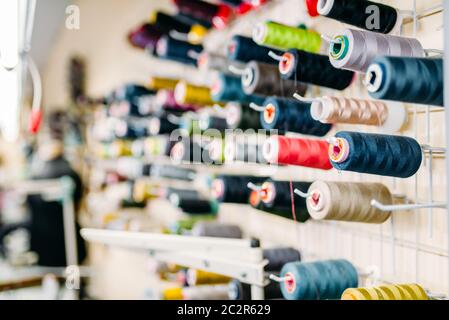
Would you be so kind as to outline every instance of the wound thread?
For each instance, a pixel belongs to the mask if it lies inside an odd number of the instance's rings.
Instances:
[[[190,56],[190,52],[200,53],[204,50],[202,45],[193,44],[183,41],[175,39],[167,35],[160,37],[157,43],[156,50],[157,56],[160,58],[178,62],[188,65],[197,66],[197,60]]]
[[[241,82],[241,78],[222,74],[220,74],[215,80],[212,85],[211,92],[212,99],[217,102],[224,102],[235,101],[248,104],[252,102],[257,104],[261,104],[265,99],[264,97],[255,95],[250,95],[246,94],[242,88]]]
[[[341,300],[429,300],[428,296],[424,289],[418,284],[399,284],[395,285],[384,285],[376,287],[364,288],[350,288],[345,290],[341,296]]]
[[[214,103],[213,98],[212,100],[210,89],[206,87],[192,85],[184,81],[180,81],[176,86],[174,91],[175,97],[176,102],[181,105],[188,104],[205,106],[206,105],[213,105]]]
[[[270,51],[274,51],[277,55],[282,55],[282,51],[275,50],[259,45],[250,38],[238,35],[233,36],[227,47],[227,56],[229,60],[234,61],[239,61],[245,63],[252,61],[256,61],[271,64],[276,64],[276,61],[271,58],[268,54]]]
[[[243,176],[227,175],[221,175],[213,180],[211,187],[212,196],[218,201],[222,203],[238,203],[243,204],[248,203],[249,196],[251,190],[246,186],[251,182],[255,184],[261,183],[267,179],[266,177]]]

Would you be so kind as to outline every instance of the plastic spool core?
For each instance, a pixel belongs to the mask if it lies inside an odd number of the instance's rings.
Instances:
[[[279,63],[279,69],[280,73],[284,75],[290,73],[295,63],[295,58],[293,54],[289,52],[285,52],[287,53],[284,53],[280,62]]]
[[[324,16],[329,14],[334,5],[334,0],[319,0],[317,4],[317,10],[320,15],[324,15]]]
[[[181,82],[176,85],[174,93],[176,102],[180,104],[183,104],[185,101],[187,90],[187,84],[183,82]]]
[[[149,122],[149,131],[151,135],[156,135],[160,132],[161,124],[160,119],[156,117],[153,117]]]
[[[308,198],[307,200],[309,203],[312,209],[318,211],[323,209],[324,205],[323,197],[320,191],[316,189],[310,192],[311,195]]]
[[[341,163],[345,161],[346,161],[349,156],[349,145],[347,140],[343,138],[334,138],[336,139],[336,143],[332,144],[329,145],[329,156],[332,162],[337,163]]]
[[[264,118],[265,122],[269,124],[273,123],[274,120],[276,115],[276,107],[271,103],[270,103],[266,105],[264,112]]]
[[[260,202],[260,196],[259,192],[255,191],[252,191],[250,194],[249,200],[250,204],[254,207],[258,206]]]
[[[254,69],[250,67],[246,67],[242,76],[242,83],[244,87],[250,87],[255,81],[255,73]]]
[[[267,33],[267,28],[265,24],[264,23],[260,23],[256,25],[253,30],[253,41],[259,44],[263,43]]]
[[[268,163],[277,163],[278,159],[279,149],[279,145],[278,140],[274,137],[267,139],[263,145],[262,152],[263,156]]]
[[[261,199],[264,203],[269,204],[273,202],[276,196],[276,191],[274,186],[273,183],[269,182],[266,182],[262,185],[261,190]]]
[[[156,52],[158,56],[164,56],[167,54],[168,48],[168,40],[167,38],[163,38],[158,41],[157,40],[156,48]]]
[[[347,52],[348,54],[350,44],[347,36],[345,35],[338,35],[333,38],[333,42],[330,45],[329,49],[331,58],[335,59],[336,60],[342,60],[346,58]]]
[[[310,112],[313,119],[317,121],[321,121],[323,119],[327,118],[327,117],[329,113],[329,109],[323,100],[319,99],[316,100],[312,102]]]
[[[296,282],[294,277],[292,273],[290,272],[289,272],[285,274],[285,276],[284,285],[288,293],[290,293],[290,294],[295,291],[296,287]]]
[[[372,64],[368,69],[366,75],[365,81],[367,90],[372,93],[379,91],[382,85],[383,77],[383,72],[381,67],[377,64]]]
[[[223,180],[219,179],[215,179],[212,183],[211,189],[212,195],[215,199],[221,198],[224,193],[224,184]]]

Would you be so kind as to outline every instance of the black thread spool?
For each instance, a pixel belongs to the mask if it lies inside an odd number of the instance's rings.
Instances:
[[[242,86],[245,93],[249,95],[290,97],[296,92],[304,95],[307,89],[307,88],[304,84],[295,82],[290,80],[282,80],[277,66],[275,65],[251,61],[247,65],[241,79]]]
[[[176,194],[172,194],[169,199],[172,204],[180,209],[185,213],[193,215],[216,214],[218,211],[218,204],[213,201],[203,199],[199,199],[183,198]]]
[[[219,223],[220,222],[208,221],[200,221],[195,224],[191,231],[191,236],[204,237],[213,237],[224,238],[243,239],[243,233],[240,227],[236,225]]]
[[[374,32],[386,34],[390,33],[398,27],[401,20],[397,9],[377,2],[357,0],[318,0],[317,9],[319,14],[335,20]],[[373,14],[376,14],[378,25],[369,28],[368,22],[373,18]],[[376,8],[376,11],[371,10],[372,7]]]
[[[158,57],[182,63],[184,64],[196,66],[197,62],[195,58],[190,55],[194,53],[200,54],[203,50],[203,46],[199,45],[191,44],[187,42],[175,39],[167,35],[161,37],[157,43],[156,50]]]
[[[233,279],[229,284],[229,290],[228,294],[230,300],[251,300],[251,285],[243,283],[237,279]],[[267,300],[279,299],[283,298],[279,282],[270,281],[264,288],[264,299]]]
[[[215,116],[208,114],[203,114],[200,118],[199,123],[199,127],[201,131],[211,130],[212,129],[216,130],[221,133],[224,133],[227,128],[228,130],[228,127],[226,119],[222,117]]]
[[[129,83],[123,86],[122,86],[113,92],[112,96],[114,101],[131,101],[131,102],[138,98],[145,96],[150,96],[155,95],[156,92],[141,85],[133,83]]]
[[[424,58],[384,57],[377,57],[367,70],[366,78],[367,88],[372,98],[422,104],[440,106],[444,106],[444,88],[443,59]]]
[[[337,132],[335,139],[329,147],[329,155],[332,165],[339,170],[402,178],[408,178],[415,174],[420,168],[422,161],[422,149],[418,142],[414,139],[409,137],[362,133],[354,132]]]
[[[283,52],[278,50],[274,50],[268,47],[260,46],[252,40],[252,38],[236,35],[231,40],[228,44],[227,49],[227,55],[230,60],[235,61],[246,62],[255,61],[262,62],[270,64],[276,64],[277,62],[268,55],[271,50],[278,55],[282,55]]]
[[[169,121],[166,115],[165,116],[155,117],[150,118],[149,121],[148,126],[148,130],[149,134],[154,136],[157,135],[170,134],[174,131],[178,129],[179,129],[179,125]]]
[[[178,166],[166,165],[157,165],[155,164],[150,166],[150,176],[155,177],[160,177],[170,179],[186,181],[193,181],[196,176],[196,171],[191,169],[183,168]]]
[[[211,186],[212,196],[218,201],[224,203],[238,203],[243,204],[247,203],[250,195],[251,190],[246,186],[251,182],[257,184],[261,183],[267,179],[266,177],[242,176],[224,175],[220,175],[213,181]]]
[[[165,33],[154,25],[147,23],[130,32],[128,35],[128,40],[131,45],[137,48],[147,50],[153,54],[155,53],[157,43],[164,34]]]
[[[285,99],[270,97],[272,98],[267,98],[264,104],[265,110],[260,115],[260,121],[264,129],[269,130],[277,130],[282,133],[289,132],[294,132],[309,135],[321,137],[325,136],[332,128],[332,124],[324,124],[319,121],[314,120],[310,112],[311,105],[294,99]]]
[[[273,271],[280,271],[285,264],[289,262],[297,261],[301,261],[301,255],[299,251],[293,248],[289,247],[279,247],[277,248],[263,249],[263,255],[264,259],[268,260],[270,262],[265,266],[264,270],[272,272]]]
[[[160,11],[155,11],[152,16],[151,22],[166,33],[169,33],[172,29],[180,33],[185,34],[189,33],[192,24],[187,23],[173,16]]]
[[[146,127],[138,124],[137,123],[133,124],[129,122],[122,120],[117,123],[115,127],[114,131],[116,138],[121,139],[133,140],[146,137],[148,134]]]
[[[206,28],[206,29],[210,29],[212,26],[211,22],[206,21],[199,19],[196,18],[190,15],[181,13],[182,12],[178,12],[174,17],[180,21],[183,22],[187,24],[193,25],[197,24],[202,26]]]
[[[354,72],[348,70],[338,69],[334,68],[330,62],[328,56],[310,53],[299,50],[293,49],[286,52],[279,63],[279,71],[283,80],[293,80],[338,90],[344,90],[350,86],[355,76]]]
[[[171,150],[170,155],[173,160],[179,162],[184,162],[194,164],[216,164],[216,162],[211,159],[209,152],[205,149],[197,142],[190,139],[185,138],[181,141],[176,143]]]
[[[141,175],[144,177],[149,177],[151,175],[151,171],[152,165],[150,164],[144,164],[142,167]]]
[[[293,219],[292,212],[292,203],[290,185],[290,181],[275,181],[270,179],[263,183],[261,190],[261,199],[263,204],[262,206],[263,210],[287,218]],[[295,213],[297,221],[304,222],[310,218],[307,208],[306,199],[298,197],[294,197],[294,203]],[[307,182],[292,182],[292,190],[298,189],[306,194],[311,184],[312,183]]]
[[[234,129],[240,129],[244,130],[251,129],[257,130],[262,128],[260,121],[260,117],[259,113],[248,106],[233,102],[231,102],[225,105],[226,118],[227,124],[229,128]]]
[[[231,6],[236,7],[240,6],[244,1],[242,0],[221,0],[220,2],[224,3]]]

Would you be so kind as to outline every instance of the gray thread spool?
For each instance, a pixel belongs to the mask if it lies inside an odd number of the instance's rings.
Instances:
[[[208,237],[231,238],[241,239],[244,236],[240,227],[236,225],[226,224],[222,224],[215,222],[197,222],[191,231],[191,236]]]

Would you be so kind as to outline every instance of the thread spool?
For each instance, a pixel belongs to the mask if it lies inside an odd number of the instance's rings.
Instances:
[[[310,104],[308,103],[301,102],[295,99],[283,99],[270,97],[266,99],[264,103],[264,110],[260,115],[260,121],[264,129],[269,130],[277,130],[282,133],[287,132],[293,132],[320,137],[324,136],[332,129],[332,125],[322,123],[313,119],[310,110]]]
[[[114,158],[131,156],[132,154],[131,148],[131,144],[129,141],[119,140],[115,140],[109,145],[108,152],[108,157],[110,158]]]
[[[333,182],[316,181],[310,187],[308,191],[307,204],[308,211],[312,218],[318,220],[331,220],[357,222],[380,224],[389,219],[391,211],[382,211],[370,205],[373,199],[390,206],[393,202],[393,198],[387,187],[379,183],[355,183]]]
[[[206,271],[194,269],[188,269],[187,274],[187,282],[189,286],[193,286],[207,284],[226,284],[230,282],[231,280],[229,277],[214,273]]]
[[[146,23],[142,25],[131,31],[128,35],[128,40],[131,45],[137,48],[147,50],[150,52],[154,53],[156,48],[157,43],[164,34],[159,28],[154,25]]]
[[[215,201],[211,201],[203,199],[182,198],[177,194],[172,194],[169,199],[172,204],[180,209],[185,213],[194,215],[215,214],[218,212],[218,203]]]
[[[308,14],[312,17],[316,17],[320,15],[317,8],[318,0],[305,0]]]
[[[122,120],[123,121],[118,121],[115,126],[115,130],[114,131],[116,138],[121,139],[133,140],[147,136],[148,133],[146,128],[143,126],[136,123],[133,124]]]
[[[417,39],[380,34],[369,31],[346,29],[341,32],[335,34],[329,48],[329,57],[333,66],[340,69],[345,69],[365,73],[368,68],[377,56],[425,57],[425,53],[421,44]]]
[[[225,27],[233,18],[233,14],[232,10],[229,6],[222,4],[217,5],[207,2],[199,0],[174,0],[174,2],[180,12],[187,15],[193,16],[194,18],[202,20],[212,24],[216,28],[221,29]]]
[[[398,10],[390,6],[375,2],[369,1],[358,1],[336,0],[319,0],[317,3],[317,10],[320,15],[357,27],[361,29],[365,29],[369,31],[387,34],[398,29],[402,21]],[[373,10],[371,8],[375,5],[377,17],[376,24],[371,25],[368,23],[373,14]]]
[[[420,285],[416,284],[398,284],[396,285],[384,285],[376,287],[368,288],[349,288],[344,291],[342,295],[341,300],[429,300],[429,297],[425,291]]]
[[[243,237],[243,233],[240,227],[236,225],[228,224],[223,224],[215,222],[198,222],[192,229],[191,234],[192,236],[203,237],[208,237],[229,238],[240,239]]]
[[[178,62],[189,65],[196,66],[197,62],[197,59],[191,56],[191,52],[199,54],[203,51],[203,46],[196,44],[191,44],[185,41],[178,40],[166,35],[161,37],[158,41],[156,47],[156,52],[158,57]]]
[[[211,185],[211,192],[213,197],[218,201],[224,203],[238,203],[243,204],[248,203],[248,199],[250,194],[250,189],[247,188],[248,183],[252,182],[256,184],[261,183],[266,180],[266,177],[243,176],[225,175],[221,175],[214,179]]]
[[[174,17],[180,21],[181,21],[187,24],[194,25],[199,25],[203,27],[207,30],[209,30],[211,27],[212,29],[212,24],[210,22],[196,18],[191,15],[185,14],[181,12],[178,12]]]
[[[241,84],[244,92],[248,95],[275,96],[286,97],[291,97],[295,92],[299,92],[303,96],[307,89],[306,85],[302,83],[296,83],[295,81],[287,80],[282,80],[278,69],[275,65],[263,63],[255,61],[252,61],[247,64],[241,79]]]
[[[284,265],[290,262],[299,261],[301,260],[301,256],[299,251],[293,248],[289,247],[279,247],[277,248],[263,249],[263,255],[264,259],[268,260],[268,264],[265,266],[264,270],[268,272],[280,271]]]
[[[162,89],[169,90],[174,90],[179,80],[175,79],[166,78],[158,77],[151,77],[149,80],[148,84],[149,88],[153,89],[154,90],[164,90]]]
[[[234,129],[238,128],[243,130],[252,129],[256,130],[262,128],[260,121],[260,117],[257,111],[254,110],[247,106],[242,106],[240,103],[231,102],[226,104],[225,109],[226,117],[226,121],[229,128]]]
[[[174,287],[172,288],[167,288],[163,290],[161,294],[162,298],[162,300],[183,300],[182,288],[178,287]]]
[[[291,138],[283,136],[271,136],[265,143],[263,147],[263,155],[266,161],[269,163],[299,166],[325,170],[330,170],[332,167],[328,157],[329,144],[325,141],[296,138]]]
[[[253,40],[258,44],[283,50],[294,49],[302,50],[313,53],[317,53],[321,51],[322,42],[320,34],[313,30],[293,27],[270,21],[258,24],[253,30]]]
[[[290,181],[275,181],[270,179],[262,184],[260,193],[261,201],[263,205],[262,209],[273,214],[292,219],[296,218],[297,222],[306,222],[310,217],[307,211],[306,203],[304,199],[294,199],[294,205],[295,217],[293,217],[293,212],[290,188]],[[307,190],[311,184],[307,182],[292,182],[292,189]]]
[[[155,102],[154,102],[157,108],[161,109],[170,110],[175,110],[184,112],[191,111],[195,111],[199,108],[197,106],[191,105],[186,104],[186,105],[177,103],[174,95],[174,91],[170,90],[166,90],[160,89],[156,95]]]
[[[183,139],[182,141],[175,143],[170,152],[170,156],[172,160],[178,163],[184,162],[192,164],[222,164],[219,162],[217,162],[212,159],[211,158],[208,150],[195,141],[188,139]]]
[[[168,200],[169,200],[172,195],[174,194],[180,197],[180,198],[189,199],[196,199],[200,198],[200,194],[197,190],[191,189],[183,189],[171,187],[162,190],[160,194],[160,195]]]
[[[329,61],[329,57],[324,55],[314,54],[299,50],[293,49],[283,54],[282,58],[279,62],[279,71],[283,80],[296,80],[304,83],[308,83],[323,87],[339,90],[343,90],[350,86],[355,76],[353,72],[346,70],[336,69]]]
[[[340,97],[326,97],[314,99],[311,106],[311,115],[313,119],[325,123],[358,124],[362,125],[379,126],[385,132],[396,132],[401,130],[407,121],[407,111],[403,104],[395,103],[386,103],[379,101],[357,99]]]
[[[243,283],[237,279],[233,279],[229,284],[228,292],[228,296],[230,300],[251,300],[251,285]],[[267,300],[279,299],[282,298],[282,294],[279,283],[275,282],[269,282],[264,288],[264,299]]]
[[[187,287],[183,288],[182,295],[184,300],[229,300],[228,293],[228,285],[201,285],[203,286]]]
[[[173,123],[168,120],[166,116],[162,117],[154,117],[150,118],[148,125],[148,130],[149,134],[153,135],[170,134],[174,131],[178,129],[179,129],[179,125]]]
[[[197,62],[198,68],[203,71],[209,71],[213,70],[221,73],[230,74],[229,67],[232,66],[238,69],[242,69],[244,66],[237,62],[233,62],[229,61],[227,57],[214,53],[203,51],[200,55]]]
[[[281,269],[281,278],[285,279],[281,284],[281,288],[284,298],[291,300],[316,300],[339,299],[344,291],[348,288],[358,287],[358,275],[355,267],[349,261],[341,259],[342,260],[329,260],[313,262],[294,262],[288,263]]]
[[[366,85],[371,97],[378,99],[390,100],[429,105],[444,106],[443,69],[443,59],[414,58],[384,57],[378,57],[369,67],[366,76]]]
[[[138,203],[146,202],[147,201],[153,199],[157,197],[158,189],[156,185],[148,183],[147,181],[139,180],[140,181],[135,181],[133,188],[132,194],[133,196],[133,200]]]
[[[250,38],[238,35],[232,37],[227,47],[227,56],[229,60],[234,61],[239,61],[245,63],[252,61],[256,61],[271,64],[276,64],[276,61],[274,60],[268,55],[270,51],[274,51],[274,53],[278,55],[282,55],[282,52],[277,50],[273,50],[267,47],[260,46],[256,43]]]
[[[243,142],[239,141],[227,140],[225,144],[225,148],[224,153],[226,163],[242,162],[247,163],[252,163],[263,164],[267,163],[263,155],[263,142]]]
[[[174,93],[176,102],[181,105],[185,104],[202,105],[213,105],[214,103],[213,98],[212,100],[210,89],[206,87],[196,86],[189,84],[184,81],[180,81],[176,86]]]
[[[155,11],[151,14],[150,19],[150,23],[155,25],[166,33],[169,33],[172,29],[180,33],[187,34],[191,28],[191,24],[186,23],[180,20],[175,17],[160,11]]]
[[[250,95],[246,94],[242,87],[241,82],[241,78],[227,75],[221,73],[215,80],[212,85],[211,90],[211,95],[213,100],[217,102],[222,102],[237,101],[241,103],[248,103],[253,102],[257,104],[263,103],[264,99],[262,96]]]
[[[169,227],[170,231],[174,234],[190,234],[192,229],[193,229],[194,225],[202,221],[212,221],[216,220],[216,215],[208,214],[206,215],[196,215],[190,216],[187,218],[178,220],[170,225]]]
[[[409,137],[373,134],[350,132],[339,132],[329,148],[329,157],[334,168],[344,171],[350,171],[402,178],[407,178],[415,174],[418,170],[422,161],[422,152],[421,147],[415,139]]]
[[[195,170],[169,165],[159,165],[155,164],[150,167],[150,175],[153,177],[161,177],[171,179],[187,181],[193,181],[197,175]]]
[[[202,132],[207,130],[215,130],[221,133],[224,133],[226,129],[228,129],[227,123],[225,118],[204,113],[200,116],[199,123],[199,127]],[[211,131],[210,134],[213,135],[213,132]]]

